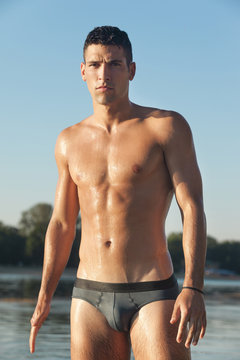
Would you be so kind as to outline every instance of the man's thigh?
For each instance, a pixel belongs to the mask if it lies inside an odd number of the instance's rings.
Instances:
[[[130,344],[129,335],[125,333],[116,331],[110,327],[106,319],[100,311],[99,311],[93,306],[87,302],[79,299],[72,299],[71,314],[71,360],[128,360],[130,359]]]
[[[161,301],[156,301],[148,304],[142,307],[136,316],[133,322],[130,333],[133,351],[136,360],[191,360],[190,351],[184,347],[184,342],[177,344],[176,340],[178,324],[172,325],[170,323],[171,316],[175,300],[163,300]]]

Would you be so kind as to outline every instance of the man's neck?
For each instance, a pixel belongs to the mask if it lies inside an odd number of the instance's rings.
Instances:
[[[106,105],[99,104],[97,103],[93,103],[94,114],[94,118],[95,124],[100,126],[103,127],[109,134],[113,130],[121,123],[131,118],[132,116],[133,109],[134,105],[129,100],[119,103],[113,103]]]

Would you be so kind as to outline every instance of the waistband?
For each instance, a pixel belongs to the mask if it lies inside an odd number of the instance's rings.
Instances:
[[[177,279],[173,273],[168,279],[156,281],[145,281],[141,282],[123,283],[116,283],[102,282],[84,279],[80,278],[76,278],[75,282],[74,287],[78,288],[98,291],[103,292],[132,292],[143,291],[160,290],[167,289],[173,287],[177,284]]]

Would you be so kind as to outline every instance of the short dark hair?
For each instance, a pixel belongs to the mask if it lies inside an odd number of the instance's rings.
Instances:
[[[84,44],[83,53],[84,61],[85,59],[85,52],[88,46],[94,44],[98,45],[99,44],[104,46],[111,45],[115,45],[123,48],[125,52],[128,67],[132,60],[132,48],[131,43],[126,32],[121,30],[117,27],[109,26],[102,26],[100,27],[96,27],[88,34]]]

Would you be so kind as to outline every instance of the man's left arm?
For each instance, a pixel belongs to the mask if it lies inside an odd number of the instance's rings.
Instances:
[[[185,262],[185,276],[183,286],[188,288],[183,289],[176,300],[171,320],[172,325],[179,321],[177,340],[178,343],[184,340],[184,335],[188,325],[187,337],[185,341],[185,345],[188,349],[191,344],[197,345],[199,338],[203,338],[206,328],[206,314],[203,296],[201,292],[203,289],[205,260],[206,254],[206,224],[203,206],[202,183],[200,172],[197,163],[191,131],[185,119],[178,114],[174,114],[170,119],[168,124],[169,128],[167,141],[164,146],[164,153],[168,169],[173,183],[176,199],[182,213],[183,227],[183,247]],[[195,289],[188,289],[190,287]]]

